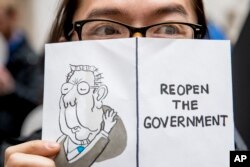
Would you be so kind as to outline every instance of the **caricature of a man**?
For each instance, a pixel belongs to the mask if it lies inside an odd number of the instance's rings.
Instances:
[[[75,66],[71,65],[71,71],[67,76],[66,82],[62,85],[61,92],[59,121],[60,129],[63,134],[58,140],[62,147],[60,152],[56,159],[56,166],[68,166],[72,167],[76,166],[87,167],[94,163],[115,157],[122,153],[126,146],[126,132],[123,123],[114,110],[107,106],[103,105],[103,101],[108,93],[107,86],[101,83],[102,76],[94,66],[83,65]]]

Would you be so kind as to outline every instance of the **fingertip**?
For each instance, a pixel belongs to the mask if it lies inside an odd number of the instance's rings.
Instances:
[[[50,149],[55,150],[56,148],[56,150],[60,148],[60,147],[59,143],[51,141],[44,141],[44,144],[47,149],[52,150]]]

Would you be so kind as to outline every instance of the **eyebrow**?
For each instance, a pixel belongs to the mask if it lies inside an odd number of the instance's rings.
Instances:
[[[153,13],[156,15],[167,15],[176,14],[181,15],[185,17],[189,16],[188,15],[188,12],[186,10],[182,5],[178,4],[172,4],[164,7],[162,7],[158,9]]]
[[[124,9],[116,8],[103,8],[99,9],[94,9],[88,14],[86,18],[89,19],[104,17],[119,16],[121,17],[130,15],[129,14],[129,12]],[[186,17],[188,16],[188,12],[187,11],[182,5],[178,4],[173,4],[165,6],[164,6],[157,9],[150,14],[152,14],[157,15],[155,16],[162,15],[160,16],[165,15],[177,14]]]
[[[127,10],[121,10],[117,8],[103,8],[99,9],[94,9],[87,15],[87,19],[97,18],[102,17],[115,16],[119,16],[117,15],[123,16],[127,14],[128,12],[125,11]]]

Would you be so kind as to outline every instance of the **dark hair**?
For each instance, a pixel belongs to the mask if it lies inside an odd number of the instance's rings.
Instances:
[[[50,43],[59,42],[60,37],[64,36],[66,37],[68,32],[70,32],[71,31],[73,27],[72,26],[73,17],[76,10],[80,3],[80,1],[78,0],[63,0],[60,6],[54,22],[53,25],[52,30],[50,34],[50,39],[49,41]]]
[[[197,23],[203,26],[204,26],[205,30],[204,28],[204,34],[203,39],[208,31],[207,29],[207,25],[206,18],[205,14],[203,2],[202,0],[192,0],[192,4],[194,9],[194,11],[197,17]]]
[[[59,41],[60,37],[65,36],[63,37],[67,37],[67,35],[72,29],[72,22],[74,14],[80,4],[80,0],[63,0],[60,6],[54,22],[50,36],[50,40],[49,41],[50,43],[57,42]],[[207,26],[206,21],[203,4],[202,0],[192,0],[192,4],[198,20],[198,24],[202,25],[204,26],[206,31],[207,31]],[[204,34],[205,36],[205,31]]]

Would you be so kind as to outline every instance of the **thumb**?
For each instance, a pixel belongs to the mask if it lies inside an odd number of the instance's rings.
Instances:
[[[38,140],[34,140],[36,141],[32,141],[21,144],[14,146],[12,146],[6,149],[5,154],[5,161],[7,161],[12,154],[16,153],[20,153],[37,155],[47,157],[52,157],[56,155],[59,151],[60,150],[60,146],[58,143],[54,142]]]

